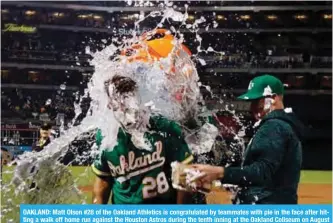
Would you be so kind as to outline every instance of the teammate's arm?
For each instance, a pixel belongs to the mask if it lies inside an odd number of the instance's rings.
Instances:
[[[110,179],[109,177],[101,177],[97,176],[94,183],[93,192],[93,204],[107,204],[109,199],[111,190]]]
[[[191,194],[187,192],[183,191],[177,191],[177,204],[188,204],[192,202],[190,202],[191,200]]]
[[[177,193],[177,204],[187,204],[191,203],[191,193],[184,191],[178,190]],[[181,162],[185,164],[190,164],[192,163],[193,157],[194,156],[190,155]],[[185,145],[182,145],[184,146],[186,145],[187,149],[188,148],[186,142],[185,144],[185,140],[184,140]],[[186,151],[185,154],[187,153]]]

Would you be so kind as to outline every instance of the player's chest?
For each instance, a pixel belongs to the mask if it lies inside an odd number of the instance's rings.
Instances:
[[[124,142],[120,142],[116,148],[112,152],[107,155],[107,162],[113,177],[126,176],[130,177],[130,178],[163,166],[166,160],[166,155],[165,144],[163,138],[157,135],[148,135],[146,143],[150,143],[150,150],[142,148],[138,148],[128,141]]]

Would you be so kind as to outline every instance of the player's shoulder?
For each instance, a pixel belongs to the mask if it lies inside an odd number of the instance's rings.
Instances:
[[[118,129],[117,137],[117,141],[118,143],[116,144],[121,144],[125,142],[126,141],[128,137],[125,131],[121,128]],[[102,142],[104,137],[101,129],[97,129],[95,137],[95,139],[97,146],[101,146]]]
[[[121,154],[125,154],[128,149],[128,138],[126,133],[123,129],[119,128],[117,136],[117,142],[113,144],[112,142],[112,146],[105,143],[105,145],[101,145],[99,148],[100,154],[102,154],[102,156],[103,156],[105,157],[103,158],[108,160],[113,158],[111,157],[118,157],[120,153]]]
[[[175,121],[167,119],[166,117],[159,115],[155,115],[150,118],[150,127],[152,130],[164,132],[172,135],[181,136],[182,134],[182,129],[180,125]]]

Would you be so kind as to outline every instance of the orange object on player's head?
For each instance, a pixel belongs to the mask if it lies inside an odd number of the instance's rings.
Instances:
[[[164,58],[168,57],[171,52],[173,51],[174,47],[174,37],[168,30],[164,29],[157,29],[152,31],[144,33],[139,39],[139,43],[133,45],[125,49],[121,53],[121,55],[126,57],[129,62],[137,61],[150,62]],[[189,55],[191,55],[190,51],[185,45],[181,44],[182,49]],[[174,52],[177,53],[179,52]]]
[[[190,78],[194,69],[193,64],[186,62],[183,57],[191,56],[190,50],[184,45],[180,43],[180,44],[175,45],[175,37],[168,30],[164,29],[155,29],[155,30],[147,32],[140,36],[138,43],[132,45],[121,52],[121,56],[125,57],[125,61],[131,63],[136,62],[153,63],[161,59],[169,57],[172,65],[169,67],[164,67],[160,63],[160,68],[165,72],[169,79],[177,83],[178,79],[181,75],[187,78]],[[177,91],[173,93],[175,99],[180,102],[184,100],[184,96],[186,93],[185,86],[181,86]],[[178,65],[176,65],[178,60]]]

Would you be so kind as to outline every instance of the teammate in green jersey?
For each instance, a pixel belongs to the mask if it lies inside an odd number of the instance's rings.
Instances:
[[[184,192],[178,191],[172,188],[171,175],[171,163],[175,161],[182,162],[186,164],[190,163],[193,159],[190,151],[182,135],[181,129],[179,125],[160,116],[151,116],[140,107],[140,99],[137,89],[137,84],[131,78],[117,75],[106,83],[106,88],[110,101],[109,107],[113,110],[115,118],[120,123],[117,139],[117,145],[112,148],[106,148],[101,150],[92,167],[93,171],[97,176],[94,185],[93,194],[93,203],[98,204],[107,204],[112,193],[111,202],[115,204],[169,204],[184,203],[185,197]],[[102,133],[100,130],[97,134],[97,141],[101,141]]]

